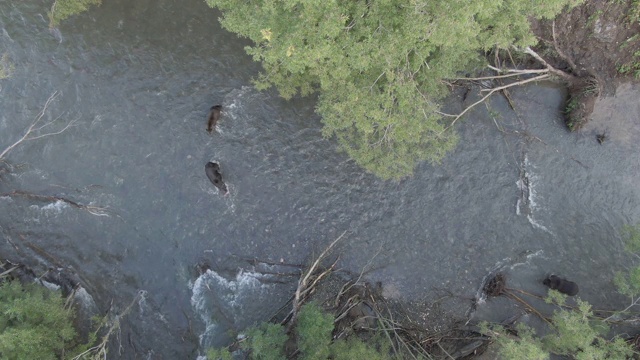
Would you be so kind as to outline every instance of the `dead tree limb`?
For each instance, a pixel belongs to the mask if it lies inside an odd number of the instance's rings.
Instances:
[[[5,277],[15,270],[19,268],[19,266],[14,266],[9,269],[1,273],[0,274],[0,279]]]
[[[313,289],[316,284],[324,277],[331,273],[337,263],[337,260],[327,269],[317,275],[315,275],[319,269],[322,262],[329,254],[336,244],[343,238],[347,231],[344,231],[341,235],[334,240],[330,245],[325,248],[306,271],[302,275],[298,283],[294,298],[291,313],[285,318],[289,319],[289,330],[295,323],[298,313],[304,302],[307,296]]]
[[[102,336],[101,340],[98,344],[79,354],[71,360],[87,359],[86,358],[97,360],[98,359],[107,359],[108,348],[108,344],[111,337],[116,331],[120,331],[121,324],[120,321],[125,316],[132,310],[133,306],[139,302],[146,295],[146,291],[140,290],[128,306],[119,314],[114,315],[114,320],[108,321],[108,316],[111,314],[107,314],[102,320],[101,326],[96,330],[95,335],[103,328],[106,328],[107,324],[110,323],[104,336]]]
[[[561,79],[571,88],[579,88],[589,82],[579,77],[556,68],[550,64],[529,47],[517,50],[532,57],[544,67],[543,69],[527,69],[523,70],[517,69],[503,69],[489,65],[488,68],[498,73],[498,75],[469,78],[453,78],[452,81],[489,81],[503,79],[525,75],[537,75],[533,77],[523,80],[517,81],[504,85],[480,90],[487,93],[481,99],[466,107],[459,114],[449,114],[438,111],[436,112],[443,116],[453,118],[452,123],[441,132],[442,133],[448,130],[464,115],[470,110],[476,106],[484,102],[492,95],[496,92],[505,90],[511,87],[522,85],[528,83],[547,79],[554,75]],[[555,33],[555,24],[553,24],[553,44],[560,57],[569,63],[575,71],[577,70],[575,64],[567,55],[562,52],[557,43]]]
[[[524,305],[527,309],[535,314],[542,320],[546,322],[550,325],[552,324],[551,320],[547,317],[542,314],[531,305],[513,293],[506,290],[504,292],[507,296],[520,303]]]
[[[61,197],[56,196],[40,195],[22,191],[16,190],[9,193],[0,194],[0,197],[4,196],[13,197],[23,197],[31,199],[38,201],[49,202],[62,202],[67,204],[73,207],[81,209],[88,212],[93,215],[98,216],[110,216],[107,208],[80,204],[74,201]]]
[[[542,74],[550,72],[546,69],[532,69],[528,70],[508,69],[500,69],[490,65],[487,67],[499,73],[504,72],[508,73],[504,75],[487,76],[483,77],[467,78],[454,78],[450,80],[467,81],[471,81],[494,80],[504,78],[515,77],[530,74]]]
[[[577,71],[578,69],[576,65],[571,58],[564,53],[561,49],[557,41],[557,39],[555,29],[555,20],[553,20],[552,23],[552,34],[553,44],[555,49],[559,56],[569,64],[574,71]]]
[[[531,56],[544,66],[550,73],[559,77],[569,84],[569,85],[573,85],[580,82],[578,77],[575,76],[561,70],[557,69],[544,60],[544,59],[529,47],[526,47],[523,52]]]
[[[440,114],[452,117],[454,117],[450,125],[445,128],[442,132],[449,130],[458,120],[470,110],[476,106],[482,103],[486,100],[492,95],[496,92],[512,87],[517,86],[523,85],[527,83],[540,81],[546,79],[550,77],[550,73],[544,73],[541,75],[535,76],[535,77],[515,82],[501,86],[489,89],[481,90],[488,93],[481,98],[481,99],[470,105],[466,107],[463,111],[456,115],[440,113]]]
[[[45,132],[41,132],[43,129],[59,120],[61,116],[59,116],[52,120],[42,123],[41,122],[49,106],[56,98],[60,94],[56,90],[47,100],[36,118],[28,128],[23,136],[18,140],[3,150],[0,154],[0,161],[12,150],[16,147],[25,142],[28,141],[40,139],[46,137],[60,134],[72,126],[77,122],[78,118],[70,121],[61,129],[57,131]]]

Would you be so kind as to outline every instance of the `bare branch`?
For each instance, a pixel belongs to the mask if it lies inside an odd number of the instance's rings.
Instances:
[[[555,29],[555,19],[552,23],[552,30],[553,44],[556,51],[559,55],[562,58],[566,61],[567,61],[574,71],[578,70],[577,66],[576,65],[572,60],[572,59],[567,56],[560,48],[557,42],[556,34]]]
[[[370,92],[371,91],[380,78],[384,75],[385,75],[386,71],[383,71],[374,82],[371,86],[370,88]]]
[[[1,273],[0,274],[0,278],[4,278],[5,277],[12,272],[18,268],[20,266],[13,266],[13,267]]]
[[[84,210],[95,216],[110,216],[108,208],[80,204],[76,202],[62,197],[54,196],[40,195],[22,191],[15,190],[9,193],[0,194],[0,196],[4,196],[13,197],[20,196],[39,201],[54,202],[62,202],[74,207]]]
[[[503,69],[488,65],[487,67],[497,72],[502,73],[506,72],[507,73],[528,74],[540,73],[544,73],[548,72],[548,69],[526,69],[522,70],[518,69]]]
[[[343,238],[347,231],[345,231],[328,246],[324,249],[309,268],[303,275],[299,281],[298,284],[293,301],[292,309],[287,319],[289,319],[289,328],[295,324],[297,316],[306,295],[311,292],[318,281],[330,273],[334,268],[337,262],[337,260],[326,270],[320,274],[309,284],[312,276],[318,269],[322,262],[338,242]]]
[[[485,89],[481,91],[488,91],[488,93],[479,100],[465,108],[462,112],[455,116],[455,117],[449,126],[446,127],[441,133],[449,129],[465,114],[474,107],[483,102],[496,92],[515,86],[526,84],[526,83],[539,81],[550,77],[550,74],[544,74],[535,77],[515,82],[505,85],[490,89]]]
[[[4,158],[8,153],[19,145],[27,141],[40,139],[49,136],[61,134],[76,123],[80,119],[78,117],[65,125],[61,130],[45,133],[37,134],[44,128],[51,125],[61,118],[61,116],[59,116],[54,119],[43,124],[40,123],[49,106],[60,93],[56,90],[47,100],[36,118],[28,128],[23,136],[18,140],[3,150],[0,154],[0,160]]]
[[[452,117],[456,117],[458,115],[454,114],[450,114],[446,113],[436,110],[434,110],[434,112],[442,116]],[[426,114],[425,115],[426,117]]]
[[[73,120],[68,123],[65,127],[58,131],[50,133],[48,133],[29,138],[26,140],[34,140],[49,136],[56,135],[60,134],[65,131],[76,123],[80,118],[79,116]],[[50,122],[43,126],[43,127],[50,124],[52,123]],[[60,118],[59,116],[56,120]]]
[[[146,290],[140,290],[136,296],[126,308],[119,315],[115,315],[113,320],[110,325],[106,334],[102,338],[100,343],[79,354],[71,360],[85,359],[87,355],[92,359],[106,359],[108,351],[107,345],[111,337],[116,331],[120,331],[120,320],[130,312],[134,305],[138,303],[146,294]],[[102,325],[96,331],[96,336],[98,331],[107,325],[107,314],[102,320]]]
[[[633,296],[631,296],[631,304],[624,309],[611,315],[603,320],[604,321],[606,322],[612,320],[618,320],[621,314],[625,313],[630,309],[635,306],[640,304],[640,298],[636,298],[635,300]]]
[[[327,255],[335,245],[346,233],[346,231],[345,231],[337,238],[326,248],[323,251],[317,258],[307,272],[305,276],[301,279],[300,284],[302,284],[305,288],[311,274],[318,268],[318,267],[320,263]]]
[[[576,77],[558,69],[552,66],[548,63],[539,55],[529,47],[526,47],[524,50],[525,53],[530,55],[547,68],[549,72],[560,77],[561,78],[571,84],[577,81]]]
[[[500,72],[506,72],[509,74],[492,76],[469,78],[454,78],[449,80],[464,81],[475,81],[492,80],[513,77],[530,74],[548,73],[550,71],[547,69],[537,69],[525,70],[505,69],[505,70],[493,67],[494,66],[487,66],[495,71]]]
[[[557,76],[566,82],[570,87],[580,83],[580,79],[573,75],[555,68],[529,47],[519,50],[531,56],[542,65],[546,68],[542,69],[528,69],[524,70],[514,69],[502,69],[490,65],[487,67],[499,73],[507,73],[502,75],[490,76],[471,78],[455,78],[450,80],[479,81],[501,79],[526,75],[539,74],[531,78],[514,82],[506,85],[480,90],[483,93],[487,92],[481,99],[470,105],[457,115],[453,115],[440,112],[436,112],[443,116],[454,118],[449,126],[446,127],[441,133],[448,130],[465,114],[474,107],[484,102],[493,94],[499,91],[503,91],[508,88],[546,79],[553,75]],[[556,42],[555,31],[555,24],[553,30],[554,45],[560,56],[568,62],[575,68],[575,64],[560,50]],[[511,101],[505,93],[505,95],[513,108]]]

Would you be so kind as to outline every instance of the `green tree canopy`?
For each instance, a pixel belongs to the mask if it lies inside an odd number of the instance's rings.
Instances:
[[[24,286],[18,281],[0,283],[0,359],[59,359],[66,351],[67,355],[74,352],[70,350],[75,344],[76,332],[72,324],[73,312],[64,308],[64,301],[59,292],[52,292],[41,286],[32,285]]]
[[[73,15],[75,15],[85,11],[92,5],[100,5],[102,0],[55,0],[52,5],[51,10],[47,13],[50,20],[50,27],[54,27],[58,26],[60,22],[64,20]]]
[[[340,146],[361,166],[385,179],[400,178],[411,173],[417,161],[427,160],[438,163],[455,145],[457,138],[454,132],[446,130],[446,123],[438,112],[439,102],[449,91],[442,80],[483,64],[482,52],[490,49],[532,45],[537,42],[530,30],[528,18],[552,18],[566,6],[577,4],[581,0],[399,0],[312,1],[290,0],[205,0],[210,6],[219,8],[223,12],[222,25],[229,30],[256,43],[245,50],[257,61],[263,62],[264,71],[255,82],[260,90],[274,85],[283,97],[290,98],[296,94],[307,95],[317,91],[319,95],[317,110],[323,119],[325,137],[336,137]]]

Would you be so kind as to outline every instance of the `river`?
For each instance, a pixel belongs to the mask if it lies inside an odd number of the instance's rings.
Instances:
[[[58,30],[48,30],[47,12],[50,2],[0,0],[1,49],[15,66],[10,78],[0,81],[0,151],[21,137],[54,92],[59,93],[44,112],[43,121],[57,120],[50,127],[54,132],[72,120],[74,125],[65,132],[22,144],[5,157],[12,171],[0,174],[0,194],[18,190],[41,195],[61,197],[105,210],[93,213],[61,202],[44,202],[20,196],[0,196],[0,255],[41,269],[61,267],[76,272],[101,311],[121,311],[139,294],[139,302],[125,318],[119,337],[122,348],[113,347],[113,358],[192,359],[207,346],[227,343],[229,328],[236,331],[267,318],[286,301],[295,283],[264,275],[268,268],[256,268],[247,259],[302,264],[345,231],[340,250],[342,267],[355,273],[369,268],[367,279],[381,282],[387,298],[426,304],[445,289],[463,297],[475,297],[484,277],[500,268],[510,271],[510,286],[544,294],[540,281],[549,271],[564,275],[581,284],[580,297],[596,304],[620,304],[625,300],[613,293],[612,276],[631,262],[620,244],[620,227],[640,221],[639,86],[626,85],[615,98],[599,101],[592,123],[581,133],[569,133],[561,122],[562,89],[548,83],[512,90],[515,112],[503,97],[495,96],[487,107],[480,106],[457,125],[461,144],[439,165],[421,164],[412,176],[399,182],[383,181],[365,172],[337,150],[335,141],[321,137],[321,120],[314,112],[315,98],[280,99],[275,91],[257,92],[250,84],[261,68],[242,50],[247,42],[219,28],[219,13],[198,0],[112,0],[64,22]],[[206,178],[203,167],[208,161],[218,161],[231,194],[221,195]],[[205,119],[209,106],[219,103],[225,107],[216,134],[207,134]],[[205,261],[213,268],[199,278],[194,266]],[[449,311],[467,311],[469,301],[454,301]],[[608,140],[600,146],[594,135],[607,130]],[[460,100],[452,99],[449,110],[460,109]]]

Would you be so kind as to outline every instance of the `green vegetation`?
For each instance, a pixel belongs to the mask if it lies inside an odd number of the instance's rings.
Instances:
[[[64,20],[73,15],[75,15],[85,11],[92,5],[100,5],[102,0],[55,0],[48,14],[50,22],[49,26],[54,27],[58,26],[60,22]]]
[[[7,281],[0,285],[0,354],[3,359],[58,359],[80,351],[76,341],[77,335],[72,324],[73,316],[72,310],[65,308],[63,299],[58,292],[52,292],[43,287],[34,284],[26,286],[17,281]]]
[[[0,59],[0,80],[10,77],[11,73],[13,72],[14,68],[13,64],[10,61],[7,53],[4,53]]]
[[[542,338],[536,336],[533,330],[520,323],[516,328],[518,336],[510,336],[505,330],[498,326],[493,327],[491,331],[487,331],[488,325],[484,324],[484,332],[489,333],[495,338],[498,344],[502,358],[507,360],[532,359],[549,359],[551,354],[568,356],[575,359],[627,359],[634,353],[630,345],[621,338],[616,336],[611,339],[606,338],[609,329],[605,321],[594,317],[589,303],[577,299],[577,308],[567,308],[565,301],[567,297],[554,290],[550,290],[550,295],[547,300],[554,303],[558,306],[551,319],[549,327],[550,332]]]
[[[573,115],[579,107],[581,103],[579,97],[571,97],[567,102],[565,106],[564,113],[565,117],[567,117],[566,124],[570,131],[576,130],[576,125],[580,123],[580,119]]]
[[[267,323],[262,323],[259,327],[251,328],[247,333],[247,341],[243,343],[243,349],[251,351],[253,359],[268,360],[285,359],[284,350],[284,344],[288,338],[286,334],[283,326],[277,324]]]
[[[597,11],[588,17],[586,25],[588,27],[590,27],[602,16],[603,12],[603,10],[599,10]]]
[[[325,312],[317,305],[312,302],[303,306],[300,311],[292,339],[296,341],[300,360],[324,360],[328,359],[343,360],[357,359],[378,360],[393,359],[388,355],[390,347],[379,337],[370,342],[365,342],[354,336],[336,341],[332,341],[332,333],[334,329],[334,317],[330,314]],[[290,339],[285,333],[284,327],[277,324],[264,323],[247,331],[246,338],[242,343],[241,348],[249,354],[249,359],[271,360],[286,359],[285,350],[285,343]],[[207,353],[207,360],[229,360],[233,358],[229,349],[210,349]]]
[[[637,265],[626,273],[618,272],[615,277],[614,282],[620,293],[631,298],[631,303],[627,308],[622,311],[620,315],[624,316],[625,312],[635,306],[640,302],[640,265]],[[624,226],[622,233],[626,251],[639,257],[640,252],[640,224],[633,226]]]
[[[522,324],[517,324],[516,329],[518,336],[509,336],[507,332],[499,326],[494,326],[491,330],[494,332],[489,331],[489,324],[483,323],[481,331],[486,334],[491,334],[496,341],[500,349],[500,354],[503,359],[512,360],[544,360],[549,359],[549,353],[543,349],[541,341],[537,338],[532,330]]]
[[[632,56],[632,60],[618,66],[618,72],[625,75],[631,75],[640,80],[640,50],[634,52]],[[630,7],[625,20],[625,26],[632,26],[640,24],[640,0],[632,0]],[[637,49],[638,35],[636,34],[628,39],[622,44],[619,46],[622,48],[635,45]]]
[[[302,355],[302,360],[324,360],[328,358],[330,353],[330,346],[332,338],[332,332],[334,328],[334,319],[332,315],[325,313],[319,306],[312,304],[308,304],[302,307],[298,318],[297,327],[297,339],[298,347]]]
[[[628,14],[628,19],[630,23],[640,23],[640,0],[632,0],[630,10]]]
[[[14,268],[0,275],[0,335],[0,358],[10,360],[34,359],[43,360],[51,359],[92,360],[107,359],[108,345],[111,336],[119,331],[121,318],[127,315],[140,298],[140,294],[110,322],[108,314],[101,318],[93,318],[95,330],[86,334],[86,342],[82,340],[74,327],[74,319],[75,313],[71,298],[64,299],[58,291],[52,291],[35,283],[24,285],[16,280],[12,281],[6,280],[6,275],[17,268]]]
[[[537,43],[529,28],[529,18],[552,18],[566,6],[576,5],[580,0],[513,0],[502,2],[490,0],[466,1],[461,0],[411,1],[322,1],[308,2],[293,0],[273,1],[205,0],[212,7],[217,7],[223,12],[222,25],[227,29],[253,41],[256,45],[245,48],[247,52],[263,64],[264,71],[256,81],[258,89],[275,86],[284,98],[319,92],[317,111],[323,118],[325,137],[336,137],[341,149],[345,151],[361,166],[385,179],[397,179],[410,174],[418,161],[428,160],[437,163],[455,146],[457,138],[454,132],[448,130],[438,103],[449,93],[445,79],[455,77],[461,72],[485,65],[483,52],[532,45]]]
[[[622,74],[629,75],[633,75],[635,78],[640,79],[640,51],[636,51],[633,55],[634,60],[630,62],[623,65],[619,66],[618,71]]]
[[[224,348],[225,349],[209,349],[206,354],[207,360],[233,360],[233,357],[231,353],[228,349]],[[273,359],[277,360],[278,358]]]
[[[622,339],[616,336],[611,340],[604,338],[610,329],[605,322],[594,317],[589,303],[577,299],[578,308],[569,310],[561,308],[555,312],[552,318],[552,326],[553,332],[543,338],[543,342],[550,352],[562,355],[570,355],[576,358],[595,359],[624,359],[629,357],[633,352],[630,346]],[[557,293],[554,302],[559,306],[565,306],[565,297]]]
[[[550,290],[546,301],[558,306],[549,322],[549,333],[541,338],[536,336],[533,330],[520,323],[516,328],[517,336],[509,335],[502,327],[483,324],[482,332],[491,336],[497,341],[503,359],[548,359],[550,354],[562,355],[577,359],[628,359],[637,354],[629,343],[618,336],[609,337],[609,323],[614,320],[618,321],[630,315],[629,311],[640,303],[640,265],[625,274],[618,273],[614,281],[620,293],[627,296],[631,299],[629,306],[605,319],[594,316],[589,303],[576,298],[577,307],[569,307],[566,302],[566,296],[554,290]],[[640,225],[623,227],[623,237],[627,251],[637,256],[640,252]]]
[[[569,304],[567,295],[551,289],[545,301],[556,308],[551,316],[543,315],[525,302],[519,300],[548,324],[542,335],[521,322],[508,330],[497,324],[481,324],[479,332],[489,337],[491,342],[495,342],[501,359],[512,360],[545,360],[559,356],[570,359],[628,359],[637,357],[640,353],[636,352],[633,343],[615,334],[609,327],[613,324],[620,324],[626,317],[634,321],[638,318],[630,309],[640,304],[640,266],[626,275],[619,274],[616,279],[620,292],[630,297],[631,303],[628,307],[605,318],[594,315],[590,304],[577,298]],[[249,359],[285,359],[294,357],[301,360],[355,359],[379,360],[413,358],[417,359],[432,358],[438,350],[434,345],[438,345],[443,355],[450,355],[440,343],[444,337],[427,347],[412,351],[409,347],[422,342],[413,337],[406,341],[392,339],[395,330],[405,331],[400,323],[391,323],[377,312],[377,330],[370,331],[364,336],[341,326],[334,318],[333,314],[324,311],[316,304],[312,302],[301,306],[297,319],[288,333],[282,325],[264,323],[247,331],[245,337],[226,349],[212,349],[207,354],[208,360],[231,360],[233,350],[243,351],[242,356]],[[623,228],[623,235],[627,250],[640,258],[640,225]],[[451,334],[451,339],[472,339],[462,332],[459,336]],[[410,352],[397,351],[404,345]],[[349,299],[358,297],[350,294]],[[348,302],[340,307],[344,309]],[[345,313],[335,317],[341,318]],[[475,332],[474,338],[479,338]]]

